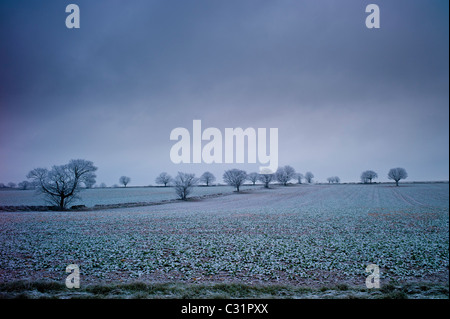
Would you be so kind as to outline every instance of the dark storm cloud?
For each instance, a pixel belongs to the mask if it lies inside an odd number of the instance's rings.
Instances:
[[[133,184],[149,185],[160,171],[190,170],[198,173],[209,169],[220,177],[225,166],[175,165],[169,161],[170,130],[180,126],[192,129],[192,119],[201,119],[205,127],[278,127],[280,131],[280,164],[290,164],[299,171],[314,170],[317,179],[324,181],[328,175],[339,175],[341,180],[356,181],[363,169],[379,170],[380,177],[391,167],[404,165],[412,179],[448,179],[448,4],[444,1],[376,1],[381,9],[381,30],[369,30],[364,26],[366,2],[362,1],[117,1],[77,1],[81,11],[81,29],[75,30],[65,29],[65,4],[59,1],[29,2],[2,2],[1,14],[2,55],[0,98],[0,147],[2,158],[0,182],[20,181],[32,167],[63,163],[72,158],[83,157],[94,161],[99,167],[98,182],[117,183],[120,175],[131,175]]]

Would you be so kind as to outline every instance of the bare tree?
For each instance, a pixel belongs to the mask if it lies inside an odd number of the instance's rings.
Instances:
[[[85,186],[85,188],[89,189],[93,187],[96,182],[95,178],[88,178],[83,182]]]
[[[263,183],[265,188],[269,188],[270,181],[271,182],[274,178],[274,174],[266,173],[262,174],[259,174],[259,180]]]
[[[338,183],[340,182],[340,178],[336,176],[331,177],[327,178],[327,181],[330,183]]]
[[[131,180],[131,178],[126,176],[121,176],[119,180],[119,183],[123,185],[125,186],[123,187],[127,187],[127,183],[128,185]]]
[[[17,184],[16,186],[16,183],[12,182],[10,182],[7,184],[9,188],[16,188]]]
[[[396,182],[396,186],[398,186],[398,182],[402,179],[405,179],[409,176],[404,168],[397,167],[399,168],[392,168],[388,173],[388,178],[393,180]]]
[[[172,177],[168,174],[166,172],[162,172],[155,180],[155,183],[159,184],[163,184],[165,188],[172,180]]]
[[[77,196],[81,189],[80,185],[86,181],[86,180],[95,179],[96,175],[94,173],[97,169],[91,161],[79,159],[75,160],[71,160],[68,164],[56,166],[53,166],[50,171],[44,168],[37,168],[31,171],[27,174],[27,178],[32,180],[32,181],[36,186],[39,193],[44,194],[48,202],[57,206],[61,209],[65,209],[70,202],[79,197]]]
[[[202,182],[206,184],[206,186],[208,186],[216,180],[215,176],[211,173],[207,171],[208,172],[203,173],[201,177],[200,178],[200,182]]]
[[[275,174],[276,179],[285,186],[286,186],[289,181],[295,177],[295,170],[291,166],[287,165],[286,166],[278,168]]]
[[[108,186],[103,182],[102,182],[99,187],[101,188],[105,188]]]
[[[259,174],[255,172],[253,172],[247,175],[247,179],[252,182],[253,185],[255,185],[258,180],[259,176]]]
[[[313,173],[309,172],[307,172],[304,177],[307,183],[312,183],[312,180],[314,177]]]
[[[360,178],[363,183],[372,183],[372,180],[379,177],[378,176],[377,173],[371,170],[367,170],[362,173]]]
[[[25,181],[20,182],[18,185],[19,189],[24,190],[32,189],[33,187],[33,183],[30,182],[25,180]]]
[[[245,171],[237,169],[226,170],[223,176],[223,179],[228,185],[236,187],[237,192],[239,192],[240,187],[244,182],[247,178],[247,175]]]
[[[186,200],[188,195],[192,192],[193,187],[198,184],[198,180],[199,179],[195,178],[195,174],[191,174],[179,172],[178,173],[174,180],[176,194],[183,200]]]
[[[296,175],[297,181],[298,179],[298,184],[302,184],[302,179],[304,179],[304,175],[301,173],[297,173]]]

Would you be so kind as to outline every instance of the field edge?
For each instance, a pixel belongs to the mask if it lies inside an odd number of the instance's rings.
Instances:
[[[385,284],[378,288],[369,289],[345,284],[315,288],[306,286],[282,285],[278,284],[254,285],[238,283],[188,283],[176,282],[150,283],[139,281],[127,283],[92,284],[77,288],[68,289],[63,282],[44,280],[31,281],[18,280],[0,284],[0,299],[449,299],[449,285],[430,282],[398,283],[393,282]]]

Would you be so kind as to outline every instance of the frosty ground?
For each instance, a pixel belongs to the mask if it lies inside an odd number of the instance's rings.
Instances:
[[[274,186],[271,190],[258,187],[249,188],[240,194],[230,192],[219,197],[173,202],[155,206],[92,211],[38,212],[0,212],[0,291],[16,291],[10,287],[31,287],[33,283],[44,281],[63,285],[66,277],[66,265],[79,264],[82,287],[113,287],[136,284],[181,287],[206,287],[207,291],[215,290],[209,285],[225,284],[235,287],[279,287],[278,292],[289,286],[293,289],[327,291],[324,287],[337,287],[341,291],[364,291],[367,274],[365,270],[368,263],[380,266],[382,287],[408,286],[427,287],[425,291],[438,289],[440,295],[448,296],[449,264],[449,183],[411,183],[396,187],[391,184],[361,185],[308,185]]]

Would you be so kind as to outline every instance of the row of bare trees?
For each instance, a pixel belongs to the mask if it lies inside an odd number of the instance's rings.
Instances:
[[[28,181],[20,184],[24,189],[28,187],[33,187],[40,193],[44,194],[47,202],[62,209],[66,208],[69,203],[78,198],[80,190],[95,184],[96,173],[97,167],[90,161],[81,159],[71,160],[68,164],[60,165],[55,165],[49,170],[45,168],[38,168],[34,169],[27,174]],[[311,172],[307,172],[305,175],[298,173],[291,166],[287,165],[279,168],[275,173],[253,173],[247,174],[245,170],[231,169],[224,172],[223,179],[228,185],[235,187],[238,193],[241,186],[247,181],[251,181],[254,186],[258,180],[268,189],[271,182],[277,181],[281,184],[286,186],[291,180],[295,179],[301,184],[303,179],[308,183],[312,183],[314,176]],[[196,178],[194,174],[179,172],[175,178],[164,172],[157,177],[155,182],[164,186],[173,185],[176,193],[181,199],[186,200],[193,188],[201,182],[209,186],[216,180],[215,176],[209,172],[205,172],[200,178]],[[399,167],[391,169],[388,173],[388,178],[395,181],[397,186],[400,180],[408,177],[407,173],[405,169]],[[361,173],[361,181],[364,183],[372,183],[373,180],[378,177],[377,173],[369,170]],[[126,187],[131,179],[123,175],[118,181]],[[329,183],[339,183],[340,179],[336,176],[328,179]],[[16,186],[11,184],[10,187]]]
[[[236,187],[236,189],[239,193],[239,187],[247,180],[251,182],[254,186],[257,181],[261,182],[265,188],[269,188],[269,184],[276,181],[285,186],[292,180],[296,179],[300,185],[303,179],[305,179],[307,183],[312,183],[314,176],[311,172],[308,172],[304,175],[300,173],[296,173],[295,169],[288,165],[281,167],[279,167],[275,173],[255,173],[255,172],[248,174],[245,171],[236,169],[229,170],[224,173],[223,180],[229,185]]]
[[[32,183],[26,180],[17,184],[13,182],[10,182],[5,185],[4,183],[0,183],[0,188],[8,188],[13,189],[28,190],[36,188],[34,187],[36,186]]]
[[[288,165],[276,169],[278,170],[274,173],[263,173],[259,174],[255,172],[248,174],[244,170],[232,169],[225,171],[223,175],[223,181],[229,185],[234,187],[238,193],[241,187],[246,181],[250,181],[254,186],[258,180],[263,184],[265,188],[269,188],[271,182],[276,181],[285,186],[293,179],[297,179],[298,183],[301,184],[303,179],[308,183],[312,183],[314,176],[310,171],[304,175],[295,172],[295,169]],[[155,181],[158,184],[163,184],[166,186],[173,183],[177,194],[181,199],[186,200],[187,196],[191,193],[193,187],[197,185],[199,182],[203,182],[208,186],[215,181],[214,175],[209,172],[205,172],[200,178],[196,178],[194,174],[180,173],[173,180],[171,176],[164,172],[159,175]],[[394,180],[397,186],[400,180],[407,178],[406,170],[402,168],[392,168],[388,174],[388,178]],[[372,183],[372,180],[378,177],[376,173],[370,170],[362,173],[361,180],[365,183]],[[340,183],[340,177],[334,176],[327,179],[329,183]]]
[[[237,169],[232,169],[225,171],[222,178],[225,183],[234,187],[238,193],[241,187],[246,181],[250,181],[254,186],[258,181],[264,184],[264,188],[269,188],[269,184],[276,181],[286,186],[290,180],[296,179],[300,184],[304,178],[308,183],[312,183],[314,176],[311,172],[307,172],[305,175],[294,172],[296,171],[289,165],[281,167],[274,173],[265,173],[259,174],[254,172],[249,174],[246,171]],[[193,187],[199,184],[200,182],[205,184],[206,186],[210,186],[217,178],[210,172],[203,173],[200,178],[196,178],[194,174],[179,172],[177,176],[173,178],[167,172],[163,172],[155,178],[155,183],[166,187],[169,186],[174,186],[175,191],[180,199],[186,200],[188,195],[192,192]]]
[[[334,176],[332,177],[328,177],[327,179],[328,183],[340,183],[340,178],[338,176]]]
[[[226,180],[233,180],[237,177],[233,175],[239,175],[239,180],[246,181],[250,181],[254,186],[259,181],[266,185],[273,181],[277,181],[285,186],[290,180],[297,179],[300,185],[304,179],[308,183],[312,183],[314,176],[311,172],[308,172],[304,175],[300,173],[296,173],[292,167],[287,165],[278,169],[275,174],[261,174],[254,172],[248,174],[244,171],[240,170],[229,170],[224,175],[224,181],[228,184],[230,183]],[[174,185],[175,180],[167,173],[163,171],[155,180],[156,184],[165,186]],[[207,186],[211,185],[216,181],[216,177],[212,173],[207,171],[201,175],[197,182],[203,183]]]
[[[389,170],[388,175],[388,179],[394,180],[396,184],[397,187],[399,182],[399,181],[408,177],[408,175],[405,169],[400,167],[396,167],[398,168],[393,168]],[[367,170],[362,173],[360,177],[362,183],[368,184],[367,183],[371,184],[374,179],[378,178],[378,174],[375,172],[371,170]]]

